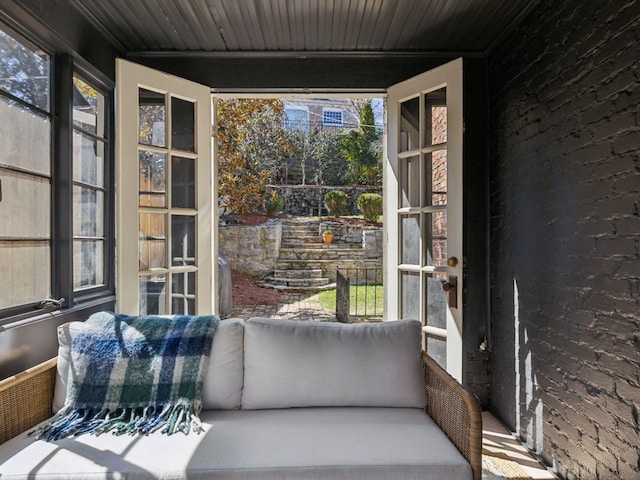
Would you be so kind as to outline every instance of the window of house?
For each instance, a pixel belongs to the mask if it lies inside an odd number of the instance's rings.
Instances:
[[[328,109],[324,108],[323,111],[323,126],[332,126],[343,127],[343,111],[338,109]]]
[[[73,79],[73,175],[73,289],[78,290],[104,285],[105,279],[105,209],[106,205],[105,156],[107,141],[105,126],[106,122],[105,96],[89,82],[76,75]]]
[[[52,118],[50,104],[51,57],[31,43],[0,27],[0,271],[0,313],[25,308],[51,295],[52,259],[52,230],[51,213],[52,175],[51,158]]]
[[[304,108],[296,108],[287,107],[285,110],[285,128],[290,131],[301,130],[299,131],[308,132],[309,130],[309,110]]]

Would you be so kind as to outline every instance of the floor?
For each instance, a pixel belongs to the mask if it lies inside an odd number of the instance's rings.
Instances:
[[[543,466],[490,412],[486,411],[483,415],[483,480],[505,479],[519,480],[557,479],[554,475]],[[335,321],[335,315],[324,310],[320,305],[317,294],[281,294],[279,305],[241,305],[234,307],[231,316],[247,319],[253,317],[268,317],[295,320],[318,321]]]
[[[549,471],[534,457],[528,451],[490,412],[486,411],[482,413],[483,421],[483,480],[489,480],[505,478],[513,480],[548,479],[558,478]]]

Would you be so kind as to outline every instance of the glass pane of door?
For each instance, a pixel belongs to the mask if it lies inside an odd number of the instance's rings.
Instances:
[[[172,107],[172,140],[172,148],[189,152],[195,152],[195,108],[193,102],[188,101],[177,98],[172,98],[171,109]]]
[[[195,299],[196,277],[195,272],[184,272],[182,273],[177,273],[172,275],[172,312],[175,314],[195,314]]]
[[[172,207],[179,208],[195,209],[195,189],[196,185],[195,178],[195,160],[193,159],[173,156],[171,167],[171,185]]]
[[[412,272],[402,272],[400,275],[401,295],[402,296],[400,318],[407,319],[420,319],[420,274]]]
[[[415,97],[401,103],[400,110],[400,144],[399,151],[404,152],[412,150],[418,147],[419,143],[419,121],[420,99],[419,97]]]
[[[166,179],[165,175],[166,169],[166,154],[162,153],[153,152],[146,150],[140,150],[139,155],[139,205],[142,207],[165,207],[166,203]]]
[[[447,117],[446,94],[446,86],[437,90],[429,92],[424,95],[424,106],[425,108],[423,116],[424,126],[424,145],[428,146],[445,144],[447,141]]]
[[[166,147],[166,130],[165,126],[166,112],[166,94],[153,91],[143,88],[139,88],[139,102],[138,106],[139,118],[139,131],[138,135],[140,144],[160,147]]]
[[[420,207],[421,203],[420,197],[421,189],[421,184],[420,179],[421,175],[420,160],[420,156],[412,156],[401,161],[401,201],[402,208]]]
[[[139,279],[139,315],[162,315],[167,314],[166,301],[166,275],[151,275],[149,276],[141,276]]]

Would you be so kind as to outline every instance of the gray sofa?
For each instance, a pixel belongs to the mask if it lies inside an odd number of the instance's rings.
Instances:
[[[203,393],[203,433],[165,436],[157,432],[148,436],[83,435],[52,442],[36,440],[24,432],[63,406],[68,374],[69,343],[83,324],[69,323],[59,328],[60,348],[58,358],[0,383],[0,459],[0,479],[343,479],[481,479],[481,422],[478,402],[421,351],[421,327],[418,321],[404,320],[374,324],[349,324],[301,322],[256,318],[247,321],[231,319],[221,321],[214,338]]]

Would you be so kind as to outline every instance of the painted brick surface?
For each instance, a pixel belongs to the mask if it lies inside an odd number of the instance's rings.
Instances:
[[[491,408],[565,479],[640,479],[640,124],[640,2],[628,0],[607,1],[545,0],[489,58],[491,125],[491,285],[492,355]]]

